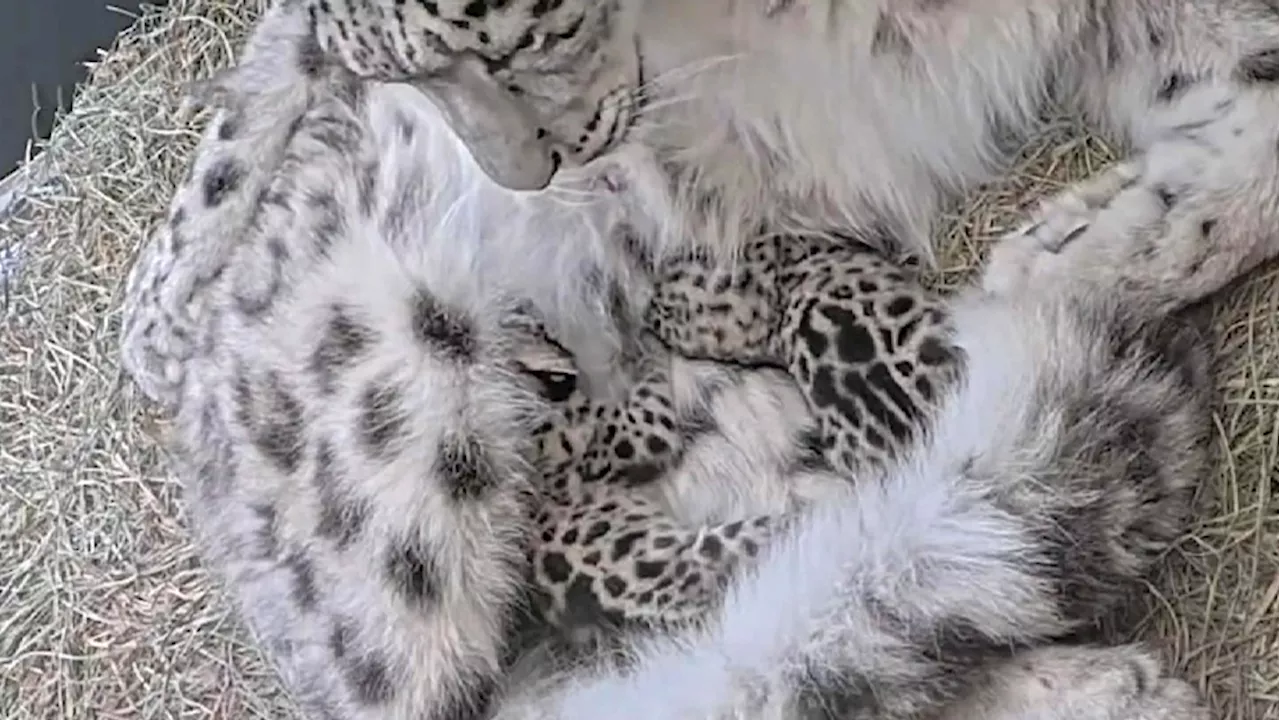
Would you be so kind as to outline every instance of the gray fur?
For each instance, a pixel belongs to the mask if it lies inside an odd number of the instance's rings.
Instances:
[[[917,718],[941,713],[983,682],[981,674],[1005,661],[1012,647],[1047,643],[1098,619],[1134,586],[1187,527],[1195,484],[1207,472],[1210,393],[1206,346],[1200,334],[1169,315],[1167,306],[1120,283],[1102,289],[1087,274],[1095,234],[1121,246],[1142,237],[1132,232],[1116,235],[1118,203],[1086,216],[1086,227],[1069,242],[1045,243],[1040,253],[1072,254],[1078,280],[1045,283],[1033,273],[1023,290],[971,290],[951,304],[954,346],[967,358],[962,378],[945,399],[927,437],[884,475],[861,477],[849,499],[834,499],[812,509],[793,533],[773,545],[757,568],[734,585],[712,624],[639,647],[633,669],[570,676],[544,698],[509,704],[502,718],[681,717],[792,718],[834,706],[842,718]],[[1017,233],[995,250],[997,255],[1024,251]],[[986,287],[1000,287],[1006,263],[995,262]],[[1122,706],[1093,698],[1098,713],[1118,712]],[[1077,204],[1069,192],[1058,204],[1074,215]],[[1146,223],[1127,212],[1123,222]]]
[[[144,247],[127,286],[122,359],[142,390],[175,413],[175,460],[207,558],[224,571],[242,609],[305,706],[318,717],[395,718],[478,712],[509,689],[508,712],[539,709],[520,692],[539,678],[508,674],[533,533],[533,433],[547,413],[523,365],[556,354],[528,331],[529,304],[579,361],[586,391],[600,397],[633,384],[637,318],[650,297],[651,264],[695,237],[719,252],[737,249],[760,227],[809,232],[839,228],[917,249],[946,191],[988,177],[999,164],[996,128],[1026,131],[1050,85],[1146,152],[1118,188],[1066,202],[1069,233],[1029,231],[1007,240],[981,293],[951,307],[956,344],[966,350],[966,375],[945,399],[934,429],[882,483],[859,482],[850,500],[820,477],[790,488],[778,464],[809,417],[786,384],[753,374],[717,402],[728,420],[771,403],[781,411],[753,428],[723,427],[683,461],[657,494],[673,518],[695,525],[793,510],[798,499],[823,501],[729,596],[708,627],[632,648],[634,674],[573,675],[545,707],[595,717],[630,708],[648,718],[717,707],[764,717],[838,699],[888,716],[977,694],[987,675],[946,677],[953,660],[917,655],[919,634],[950,630],[958,619],[986,634],[944,648],[988,657],[993,638],[1041,641],[1091,618],[1147,567],[1185,516],[1185,490],[1199,472],[1203,374],[1168,351],[1195,346],[1183,333],[1164,334],[1166,315],[1274,254],[1276,87],[1266,54],[1276,49],[1275,4],[1258,1],[961,3],[745,4],[726,18],[717,4],[657,0],[610,16],[616,31],[561,73],[535,51],[507,79],[523,83],[556,142],[572,143],[595,107],[628,108],[627,133],[584,148],[540,195],[512,192],[491,181],[504,149],[478,167],[474,136],[421,92],[448,93],[449,72],[360,83],[317,44],[301,3],[282,3],[260,22],[239,65],[208,93],[221,107],[167,218]],[[640,74],[604,72],[593,86],[576,69],[635,65],[630,27],[637,28],[647,85],[619,91]],[[915,583],[877,585],[855,571],[853,586],[807,586],[864,564]],[[696,386],[697,367],[675,363],[674,396]],[[1101,552],[1073,554],[1061,531]],[[1031,270],[1044,296],[1020,295]],[[875,27],[893,28],[894,43],[874,43]],[[856,553],[837,568],[833,546]],[[768,618],[778,633],[746,631]],[[888,691],[903,707],[877,706]],[[1133,501],[1154,492],[1155,508]]]

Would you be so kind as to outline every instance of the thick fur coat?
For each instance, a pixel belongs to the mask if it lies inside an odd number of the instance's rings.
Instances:
[[[475,138],[457,130],[458,119],[410,84],[362,82],[324,57],[299,3],[283,2],[260,22],[239,66],[211,87],[219,111],[166,221],[144,247],[127,289],[123,361],[144,392],[175,413],[174,451],[200,537],[306,708],[320,718],[463,717],[498,709],[504,717],[803,717],[836,706],[840,717],[913,717],[964,702],[1010,641],[1040,644],[1093,618],[1179,534],[1192,484],[1203,473],[1206,388],[1202,346],[1166,319],[1276,252],[1276,4],[1259,0],[1199,0],[1191,3],[964,0],[941,3],[697,3],[651,0],[617,16],[634,23],[648,97],[625,142],[562,172],[547,190],[530,194],[502,188],[476,160]],[[1029,132],[1045,100],[1069,100],[1143,154],[1133,180],[1096,203],[1065,197],[1066,210],[1085,204],[1070,233],[1014,237],[984,286],[954,303],[955,343],[966,352],[966,370],[925,441],[887,475],[859,483],[852,499],[816,509],[731,592],[707,627],[635,646],[632,666],[507,685],[510,630],[521,589],[531,475],[523,440],[544,409],[517,370],[523,342],[509,320],[527,300],[574,355],[597,394],[625,388],[653,261],[691,240],[728,252],[759,227],[849,231],[888,250],[924,253],[930,222],[950,193],[992,176],[1004,158],[1003,137]]]

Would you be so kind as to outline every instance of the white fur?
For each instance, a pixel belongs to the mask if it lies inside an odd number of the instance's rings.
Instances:
[[[810,663],[859,671],[859,655],[875,663],[883,652],[864,601],[870,598],[921,617],[955,613],[976,618],[979,626],[1017,638],[1029,628],[1053,628],[1059,619],[1044,613],[1044,587],[1025,571],[1032,545],[1023,534],[1025,524],[995,508],[985,496],[991,487],[970,485],[959,475],[966,464],[1032,468],[1052,456],[1052,437],[1040,437],[1030,419],[1043,373],[1073,373],[1072,365],[1084,361],[1071,325],[1051,322],[1062,316],[1025,311],[988,296],[962,306],[956,318],[958,343],[969,355],[969,372],[962,386],[947,400],[930,439],[883,481],[861,481],[850,498],[816,508],[793,535],[771,548],[760,565],[732,590],[711,628],[642,647],[634,672],[613,672],[588,680],[574,678],[537,711],[517,705],[499,718],[555,718],[559,720],[670,718],[746,718],[770,720],[793,717],[794,673]]]
[[[1242,86],[1228,78],[1241,54],[1274,47],[1275,29],[1244,13],[1205,20],[1222,2],[1135,3],[1121,34],[1136,44],[1151,16],[1168,35],[1166,54],[1127,73],[1087,72],[1100,40],[1083,15],[1084,1],[954,0],[932,15],[896,2],[799,3],[770,20],[751,2],[646,0],[639,13],[641,49],[665,93],[636,129],[636,144],[585,169],[566,173],[543,195],[500,190],[482,174],[426,95],[406,85],[372,84],[361,124],[374,136],[381,183],[377,216],[390,217],[389,203],[405,202],[395,224],[362,218],[345,232],[333,257],[292,262],[285,273],[299,290],[265,326],[231,317],[230,292],[260,288],[271,266],[262,242],[273,229],[296,250],[313,240],[305,222],[253,227],[254,193],[198,216],[180,251],[173,237],[149,245],[129,283],[124,362],[149,396],[179,402],[179,433],[192,456],[181,468],[188,485],[196,485],[198,464],[227,442],[248,449],[250,441],[202,424],[205,402],[231,394],[231,354],[252,359],[256,367],[297,371],[326,299],[344,298],[382,331],[385,343],[360,377],[381,368],[404,382],[414,441],[402,457],[363,476],[377,501],[375,545],[392,535],[418,533],[443,551],[449,577],[471,576],[484,590],[450,587],[442,615],[419,616],[388,599],[368,565],[333,560],[321,574],[334,610],[364,614],[363,646],[386,651],[406,688],[390,708],[349,712],[354,717],[405,717],[442,707],[465,666],[493,668],[493,611],[519,582],[494,557],[511,554],[521,529],[513,500],[470,515],[453,511],[422,479],[441,439],[464,427],[484,430],[513,490],[530,481],[514,434],[534,404],[501,365],[509,350],[497,328],[509,295],[531,297],[603,389],[619,380],[617,364],[628,339],[607,304],[610,282],[636,307],[645,301],[644,282],[617,249],[625,226],[658,251],[695,240],[731,249],[756,225],[863,229],[880,222],[902,246],[924,252],[926,231],[946,195],[995,173],[1002,157],[994,128],[1026,132],[1047,92],[1044,75],[1059,62],[1085,76],[1074,99],[1143,146],[1162,147],[1154,111],[1135,98],[1152,98],[1173,67],[1218,74],[1161,111],[1166,118],[1207,110],[1222,129],[1206,140],[1232,146],[1207,173],[1190,173],[1169,234],[1196,242],[1204,219],[1220,220],[1219,242],[1229,260],[1184,297],[1211,290],[1275,249],[1249,234],[1275,225],[1275,84]],[[725,609],[709,628],[640,648],[637,671],[573,679],[542,708],[556,717],[783,717],[794,701],[789,674],[801,665],[853,667],[882,661],[868,597],[911,617],[951,614],[1007,635],[1050,634],[1061,622],[1045,609],[1041,581],[1025,571],[1025,529],[960,477],[969,459],[1005,479],[1042,469],[1053,456],[1055,426],[1029,423],[1039,383],[1068,382],[1088,368],[1082,350],[1091,333],[1053,305],[985,299],[957,308],[957,338],[970,355],[969,375],[949,400],[935,433],[882,484],[861,483],[852,499],[819,509],[729,596]],[[207,547],[232,558],[229,574],[253,623],[280,654],[293,653],[293,685],[327,699],[339,674],[324,653],[323,616],[297,617],[279,563],[241,559],[254,501],[283,499],[285,524],[304,534],[311,508],[291,495],[299,488],[263,466],[245,470],[236,494],[216,500],[189,493]],[[258,63],[241,79],[256,96],[248,143],[231,148],[256,183],[298,180],[354,200],[353,157],[328,165],[305,156],[283,164],[284,128],[330,90],[299,74],[286,45],[306,34],[305,26],[283,13],[257,33]],[[476,322],[486,346],[476,369],[449,368],[413,345],[404,303],[417,282]],[[199,180],[223,151],[210,133],[174,206],[200,207]],[[870,52],[877,26],[888,16],[914,51],[910,57]],[[673,160],[697,170],[697,181],[672,198],[655,160]],[[348,432],[346,407],[316,403],[310,431]],[[230,275],[192,298],[198,279],[229,259]],[[722,214],[693,213],[700,192],[718,192]],[[202,358],[192,330],[226,350]],[[706,467],[748,474],[750,467],[713,458]],[[398,141],[401,114],[416,131],[411,141]],[[714,517],[705,498],[693,498],[692,513]],[[626,184],[619,194],[600,189],[615,174]],[[1223,91],[1236,103],[1220,109]]]

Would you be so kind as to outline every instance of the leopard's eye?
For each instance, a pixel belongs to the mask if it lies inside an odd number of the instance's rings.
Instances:
[[[553,402],[564,402],[571,396],[576,389],[576,375],[568,373],[552,372],[534,372],[534,376],[539,382],[541,386],[541,393]]]

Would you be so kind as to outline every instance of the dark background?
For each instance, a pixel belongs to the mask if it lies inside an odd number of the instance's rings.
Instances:
[[[47,137],[61,95],[62,103],[69,104],[75,85],[85,78],[84,61],[97,58],[97,49],[110,47],[116,34],[132,23],[130,17],[108,8],[113,7],[136,14],[140,0],[0,0],[3,11],[0,15],[0,178],[12,171],[23,156],[27,141],[34,136]],[[150,0],[149,4],[163,5],[165,0]]]

